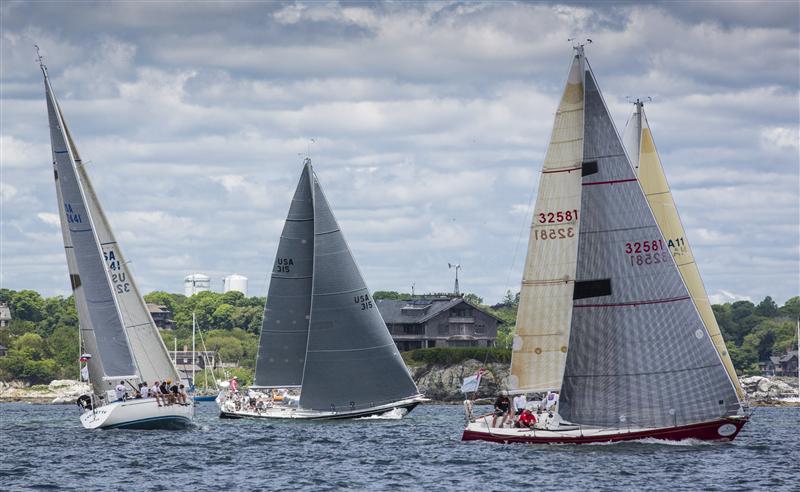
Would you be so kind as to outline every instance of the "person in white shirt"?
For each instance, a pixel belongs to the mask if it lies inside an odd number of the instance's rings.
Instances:
[[[513,398],[513,403],[515,410],[515,415],[520,415],[526,407],[527,402],[526,398],[524,394],[520,394]]]
[[[146,382],[143,382],[140,389],[141,397],[142,398],[148,398],[149,388]]]
[[[125,392],[126,394],[124,383],[123,381],[120,381],[118,385],[115,388],[115,394],[118,401],[123,401],[125,397]]]
[[[155,381],[152,387],[150,387],[149,392],[152,396],[156,399],[158,406],[162,406],[162,403],[163,399],[160,395],[159,388],[159,381]]]
[[[545,409],[548,411],[555,411],[556,406],[559,398],[559,394],[554,392],[549,392],[546,398],[545,405]]]

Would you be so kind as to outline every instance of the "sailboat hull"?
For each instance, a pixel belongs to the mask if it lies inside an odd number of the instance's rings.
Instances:
[[[159,407],[155,399],[136,399],[122,402],[114,402],[85,412],[80,418],[82,426],[87,429],[155,429],[178,430],[191,427],[194,413],[194,404],[184,406],[178,404]]]
[[[530,430],[507,428],[488,428],[488,421],[480,420],[469,424],[462,436],[462,441],[480,440],[499,443],[564,444],[579,444],[608,443],[649,439],[672,441],[694,440],[703,441],[733,441],[749,419],[747,417],[728,417],[706,422],[664,428],[616,429],[593,427],[579,427],[571,426],[566,430]]]
[[[420,396],[396,402],[371,408],[351,411],[333,412],[324,412],[280,405],[259,411],[255,410],[236,410],[231,406],[225,404],[233,402],[223,402],[220,406],[220,418],[231,419],[251,418],[260,419],[289,419],[312,420],[337,420],[363,418],[375,416],[396,415],[396,418],[401,418],[410,412],[426,399]]]

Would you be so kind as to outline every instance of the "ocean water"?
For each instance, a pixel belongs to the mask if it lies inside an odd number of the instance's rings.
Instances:
[[[733,444],[672,444],[655,441],[582,446],[504,445],[480,442],[460,443],[463,419],[462,406],[423,405],[401,420],[377,420],[322,422],[219,420],[214,402],[198,404],[195,429],[186,431],[82,430],[76,406],[62,405],[0,404],[0,490],[57,489],[108,490],[295,490],[494,490],[503,491],[528,489],[559,490],[797,490],[800,477],[800,408],[760,408]]]

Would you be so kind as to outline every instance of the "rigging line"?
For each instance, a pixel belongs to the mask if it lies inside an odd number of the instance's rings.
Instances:
[[[518,232],[517,239],[512,257],[512,260],[509,268],[507,272],[507,276],[505,282],[504,291],[508,291],[510,276],[515,266],[517,256],[519,247],[523,232],[524,232],[526,223],[532,221],[531,210],[531,206],[536,190],[532,188],[530,194],[527,205],[526,212],[523,216],[523,220]]]

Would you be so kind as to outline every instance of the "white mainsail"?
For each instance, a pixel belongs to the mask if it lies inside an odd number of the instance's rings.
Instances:
[[[656,149],[644,110],[642,101],[636,100],[635,110],[628,121],[623,136],[623,141],[651,209],[694,303],[740,399],[745,397],[713,311],[697,265],[694,258],[658,153]]]
[[[584,89],[582,77],[583,57],[575,56],[572,62],[567,81],[555,118],[552,134],[543,166],[532,223],[521,288],[515,335],[513,340],[511,374],[506,383],[513,392],[534,392],[560,389],[569,341],[579,230],[579,216],[581,212],[581,182],[583,155]]]
[[[54,171],[62,231],[71,283],[75,299],[83,343],[91,358],[88,362],[89,376],[95,393],[102,394],[123,379],[137,379],[150,382],[166,379],[179,380],[178,375],[125,262],[80,159],[79,153],[72,139],[51,86],[46,68],[42,64],[50,124]]]

